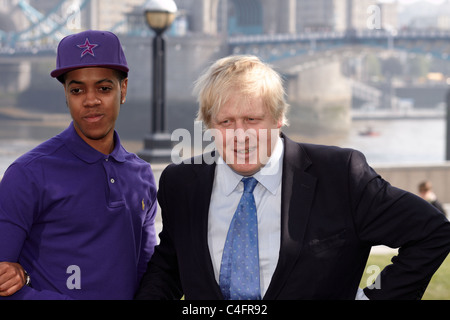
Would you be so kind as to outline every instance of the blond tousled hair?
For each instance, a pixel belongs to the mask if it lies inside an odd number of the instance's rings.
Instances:
[[[285,99],[285,93],[281,76],[268,65],[255,56],[247,55],[233,55],[218,60],[209,67],[198,79],[195,83],[194,92],[197,96],[197,100],[199,104],[199,108],[197,116],[197,121],[203,121],[206,128],[211,128],[212,121],[222,106],[227,102],[231,95],[239,95],[244,98],[261,97],[264,105],[270,112],[274,120],[278,121],[281,120],[283,125],[287,125],[286,113],[288,105]]]

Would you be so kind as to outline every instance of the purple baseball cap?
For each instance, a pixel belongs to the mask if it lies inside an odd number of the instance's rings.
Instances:
[[[88,30],[79,33],[67,36],[61,40],[58,46],[57,52],[56,69],[50,73],[51,76],[57,78],[70,71],[81,68],[90,67],[101,67],[115,69],[128,73],[129,69],[127,63],[122,47],[118,38],[114,33],[107,31]]]

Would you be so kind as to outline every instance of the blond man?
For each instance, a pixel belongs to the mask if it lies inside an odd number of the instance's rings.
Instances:
[[[164,223],[160,239],[137,294],[136,299],[179,299],[184,295],[186,299],[356,299],[419,299],[433,274],[447,255],[450,247],[450,224],[437,210],[417,196],[394,187],[380,177],[367,163],[363,154],[355,150],[293,142],[281,130],[286,123],[287,105],[281,77],[269,66],[253,56],[231,56],[216,61],[196,82],[199,105],[198,117],[215,136],[216,152],[202,155],[202,159],[214,157],[213,163],[195,160],[167,167],[161,175],[158,196]],[[358,288],[371,247],[380,244],[402,249],[391,265],[382,272],[375,285],[363,290]]]

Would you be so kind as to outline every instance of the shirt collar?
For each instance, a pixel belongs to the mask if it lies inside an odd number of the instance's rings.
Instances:
[[[116,131],[114,131],[114,139],[115,145],[113,150],[110,155],[106,155],[96,150],[90,146],[79,136],[74,127],[73,121],[68,128],[58,135],[63,140],[65,144],[72,153],[82,160],[88,163],[94,163],[98,161],[106,158],[109,156],[113,157],[116,161],[121,162],[125,162],[125,151],[121,144],[120,139]]]
[[[282,173],[282,162],[284,151],[284,144],[282,138],[278,137],[274,150],[267,164],[259,171],[252,176],[257,179],[260,184],[273,194],[275,194],[280,183],[281,183]],[[217,161],[217,168],[216,177],[217,181],[220,181],[219,186],[225,195],[230,195],[236,188],[244,176],[240,175],[234,171],[228,166],[219,154]]]
[[[257,172],[254,176],[265,188],[275,195],[277,190],[277,188],[280,184],[282,179],[282,161],[284,153],[284,142],[282,138],[278,137],[275,147],[271,156],[268,162],[261,170]]]

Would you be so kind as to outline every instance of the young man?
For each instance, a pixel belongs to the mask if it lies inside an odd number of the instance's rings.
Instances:
[[[0,294],[13,299],[132,299],[156,244],[154,221],[157,207],[155,181],[149,164],[124,149],[114,128],[120,109],[126,98],[128,79],[128,66],[118,38],[114,33],[90,30],[63,38],[58,46],[57,67],[51,74],[63,84],[67,104],[73,121],[65,131],[43,143],[18,159],[8,168],[0,184],[0,262]],[[26,278],[28,284],[21,288]]]
[[[202,155],[203,163],[197,159],[167,167],[161,175],[158,196],[164,222],[158,245],[142,281],[136,299],[178,299],[183,295],[188,299],[351,299],[360,298],[381,299],[420,299],[431,277],[448,254],[450,247],[450,222],[432,206],[417,196],[391,186],[371,169],[362,154],[355,150],[293,142],[280,131],[285,122],[286,103],[281,79],[277,73],[254,56],[232,56],[217,60],[196,83],[199,103],[199,118],[213,133],[217,149],[215,162],[207,161],[213,155]],[[363,291],[358,288],[371,247],[381,244],[400,249],[392,264],[380,273],[381,285]]]

